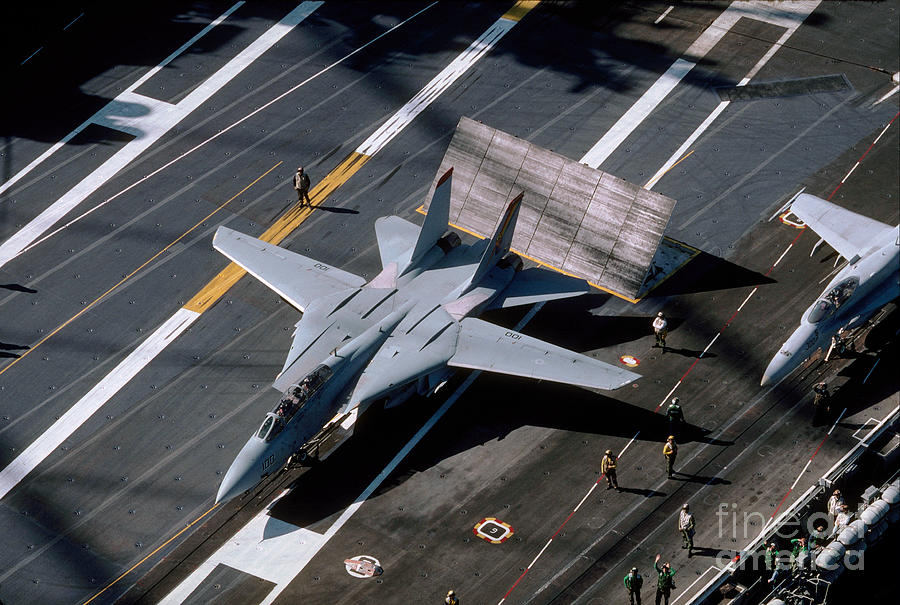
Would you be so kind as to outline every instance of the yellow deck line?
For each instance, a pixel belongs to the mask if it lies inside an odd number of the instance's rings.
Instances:
[[[323,204],[335,191],[364,166],[371,156],[353,152],[310,190],[311,206],[295,204],[258,238],[276,246],[282,241],[311,215],[315,208]],[[185,304],[183,308],[202,314],[218,301],[246,272],[235,263],[230,263],[192,298]]]
[[[166,546],[208,515],[220,505],[217,503],[201,515],[192,521],[179,531],[125,572],[123,573],[85,602],[84,605],[87,605],[96,599],[114,585]]]
[[[517,22],[520,20],[529,12],[540,3],[540,0],[520,0],[506,13],[500,18],[502,18]]]
[[[77,313],[61,324],[0,370],[0,374],[4,373],[10,368],[33,352],[44,343],[78,318],[87,312],[140,271],[198,228],[267,175],[277,168],[283,162],[278,162],[247,185],[174,240],[145,261],[139,266],[125,276],[90,303],[86,305]]]

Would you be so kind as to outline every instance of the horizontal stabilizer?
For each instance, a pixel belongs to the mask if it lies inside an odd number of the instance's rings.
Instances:
[[[354,288],[360,288],[366,281],[360,277],[225,227],[219,227],[213,239],[214,248],[247,271],[303,313],[309,304],[316,299]]]
[[[640,375],[499,326],[473,318],[462,320],[455,353],[448,362],[449,366],[475,369],[570,384],[584,387],[611,390],[621,387],[637,379]]]
[[[820,198],[805,193],[798,196],[791,206],[791,211],[841,255],[849,261],[866,253],[878,241],[881,234],[894,228],[888,225],[846,209]]]
[[[575,278],[545,269],[532,267],[517,273],[511,284],[504,289],[498,297],[491,302],[489,309],[503,308],[534,304],[539,302],[577,296],[590,292],[591,288],[583,279]]]

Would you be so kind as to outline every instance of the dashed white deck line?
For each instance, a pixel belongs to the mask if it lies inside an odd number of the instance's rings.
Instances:
[[[746,304],[752,297],[756,292],[758,289],[758,287],[754,287],[748,295],[737,309],[737,312],[740,312]]]
[[[874,371],[880,361],[879,357],[875,362],[870,370],[862,382],[864,384],[866,383],[868,379]]]
[[[136,137],[90,174],[16,233],[0,246],[0,268],[12,260],[64,216],[136,158],[251,64],[320,6],[323,2],[304,2],[269,29],[178,103],[171,104],[137,94],[134,90],[176,56],[175,53],[118,96],[79,128],[83,130],[88,124],[94,123],[125,132]],[[77,129],[61,142],[54,146],[0,188],[0,193],[77,133]],[[220,20],[238,8],[240,3],[232,7]]]
[[[163,324],[138,347],[112,370],[94,387],[33,442],[6,467],[0,473],[0,498],[4,497],[27,475],[52,453],[92,415],[125,385],[146,365],[195,321],[199,314],[191,310],[181,309]]]
[[[36,55],[44,48],[40,47],[36,50],[19,64],[21,67],[23,65]]]
[[[82,12],[65,26],[62,28],[64,32],[65,31],[81,18],[85,14]]]
[[[787,29],[750,70],[737,86],[745,86],[789,39],[806,18],[819,5],[819,0],[813,0],[806,2],[787,2],[778,4],[777,9],[769,3],[757,7],[759,11],[752,15],[744,15],[751,18],[766,21]],[[662,178],[699,138],[729,105],[731,101],[721,101],[707,117],[671,156],[648,182],[644,188],[651,189]]]

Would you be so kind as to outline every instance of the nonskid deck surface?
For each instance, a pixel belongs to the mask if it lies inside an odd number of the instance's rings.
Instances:
[[[44,48],[9,74],[16,96],[14,119],[4,119],[0,244],[24,240],[26,226],[33,246],[8,255],[0,269],[0,431],[3,480],[0,599],[15,602],[160,601],[207,561],[211,571],[186,593],[186,602],[264,602],[439,601],[451,587],[468,603],[622,602],[622,577],[635,564],[650,582],[656,552],[674,564],[681,603],[776,510],[838,460],[870,425],[896,407],[895,313],[884,318],[859,357],[815,367],[770,390],[758,386],[763,369],[818,292],[835,259],[826,245],[809,259],[816,237],[768,216],[799,188],[886,223],[897,224],[898,168],[894,87],[897,17],[888,4],[856,8],[822,3],[801,21],[769,12],[726,14],[715,36],[703,33],[723,14],[723,6],[629,6],[615,12],[542,4],[507,15],[501,6],[324,3],[301,7],[242,4],[133,91],[157,102],[116,107],[131,126],[104,118],[55,151],[51,148],[234,5],[181,5],[145,17],[149,36],[137,46],[118,16],[88,11],[69,27],[20,35],[22,49]],[[298,314],[256,281],[218,274],[226,265],[209,243],[218,224],[277,240],[292,250],[371,279],[380,269],[372,223],[381,215],[397,214],[414,222],[460,116],[464,115],[678,200],[665,235],[701,252],[636,305],[605,293],[545,305],[521,331],[613,364],[632,356],[643,379],[611,394],[489,375],[459,374],[435,396],[363,418],[356,434],[317,466],[279,476],[248,503],[210,511],[223,472],[279,394],[268,386],[281,368]],[[666,479],[661,446],[670,430],[658,406],[677,394],[688,418],[673,480]],[[839,420],[812,424],[810,388],[820,378],[836,385]],[[204,79],[219,72],[227,81],[175,124],[149,119],[185,102]],[[697,517],[697,555],[688,560],[675,530],[675,514],[688,501]],[[318,208],[296,211],[289,179],[300,162],[311,173]],[[603,450],[621,452],[618,493],[596,485]],[[122,169],[94,172],[143,136],[159,136]],[[351,576],[344,561],[363,555],[377,560],[384,573],[371,579]],[[671,324],[667,352],[653,348],[650,320],[663,309]],[[84,199],[55,223],[40,216],[81,185]],[[278,33],[283,35],[239,70],[231,60]],[[512,328],[524,320],[526,307],[486,318]],[[424,89],[432,92],[399,122],[389,121]],[[750,74],[750,83],[779,83],[744,95],[732,92]],[[263,517],[256,514],[296,478],[296,486]],[[259,556],[244,558],[237,546],[217,560],[215,551],[236,542]],[[815,82],[836,74],[848,85],[822,87]],[[47,90],[50,74],[61,75],[62,91]],[[488,47],[482,55],[465,52],[477,39]],[[691,70],[666,72],[686,56]],[[429,83],[451,64],[445,85]]]

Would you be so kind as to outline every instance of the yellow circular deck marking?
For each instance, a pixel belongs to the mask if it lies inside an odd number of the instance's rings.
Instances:
[[[514,531],[510,524],[501,521],[493,517],[486,517],[473,527],[473,533],[480,538],[493,544],[499,544],[503,542],[513,535]]]
[[[631,355],[623,355],[619,357],[619,361],[625,365],[631,367],[636,367],[641,364],[639,359]]]
[[[793,215],[792,211],[789,210],[779,215],[780,221],[784,224],[792,227],[796,229],[804,229],[806,225],[798,219],[793,221],[789,216],[797,216]]]

